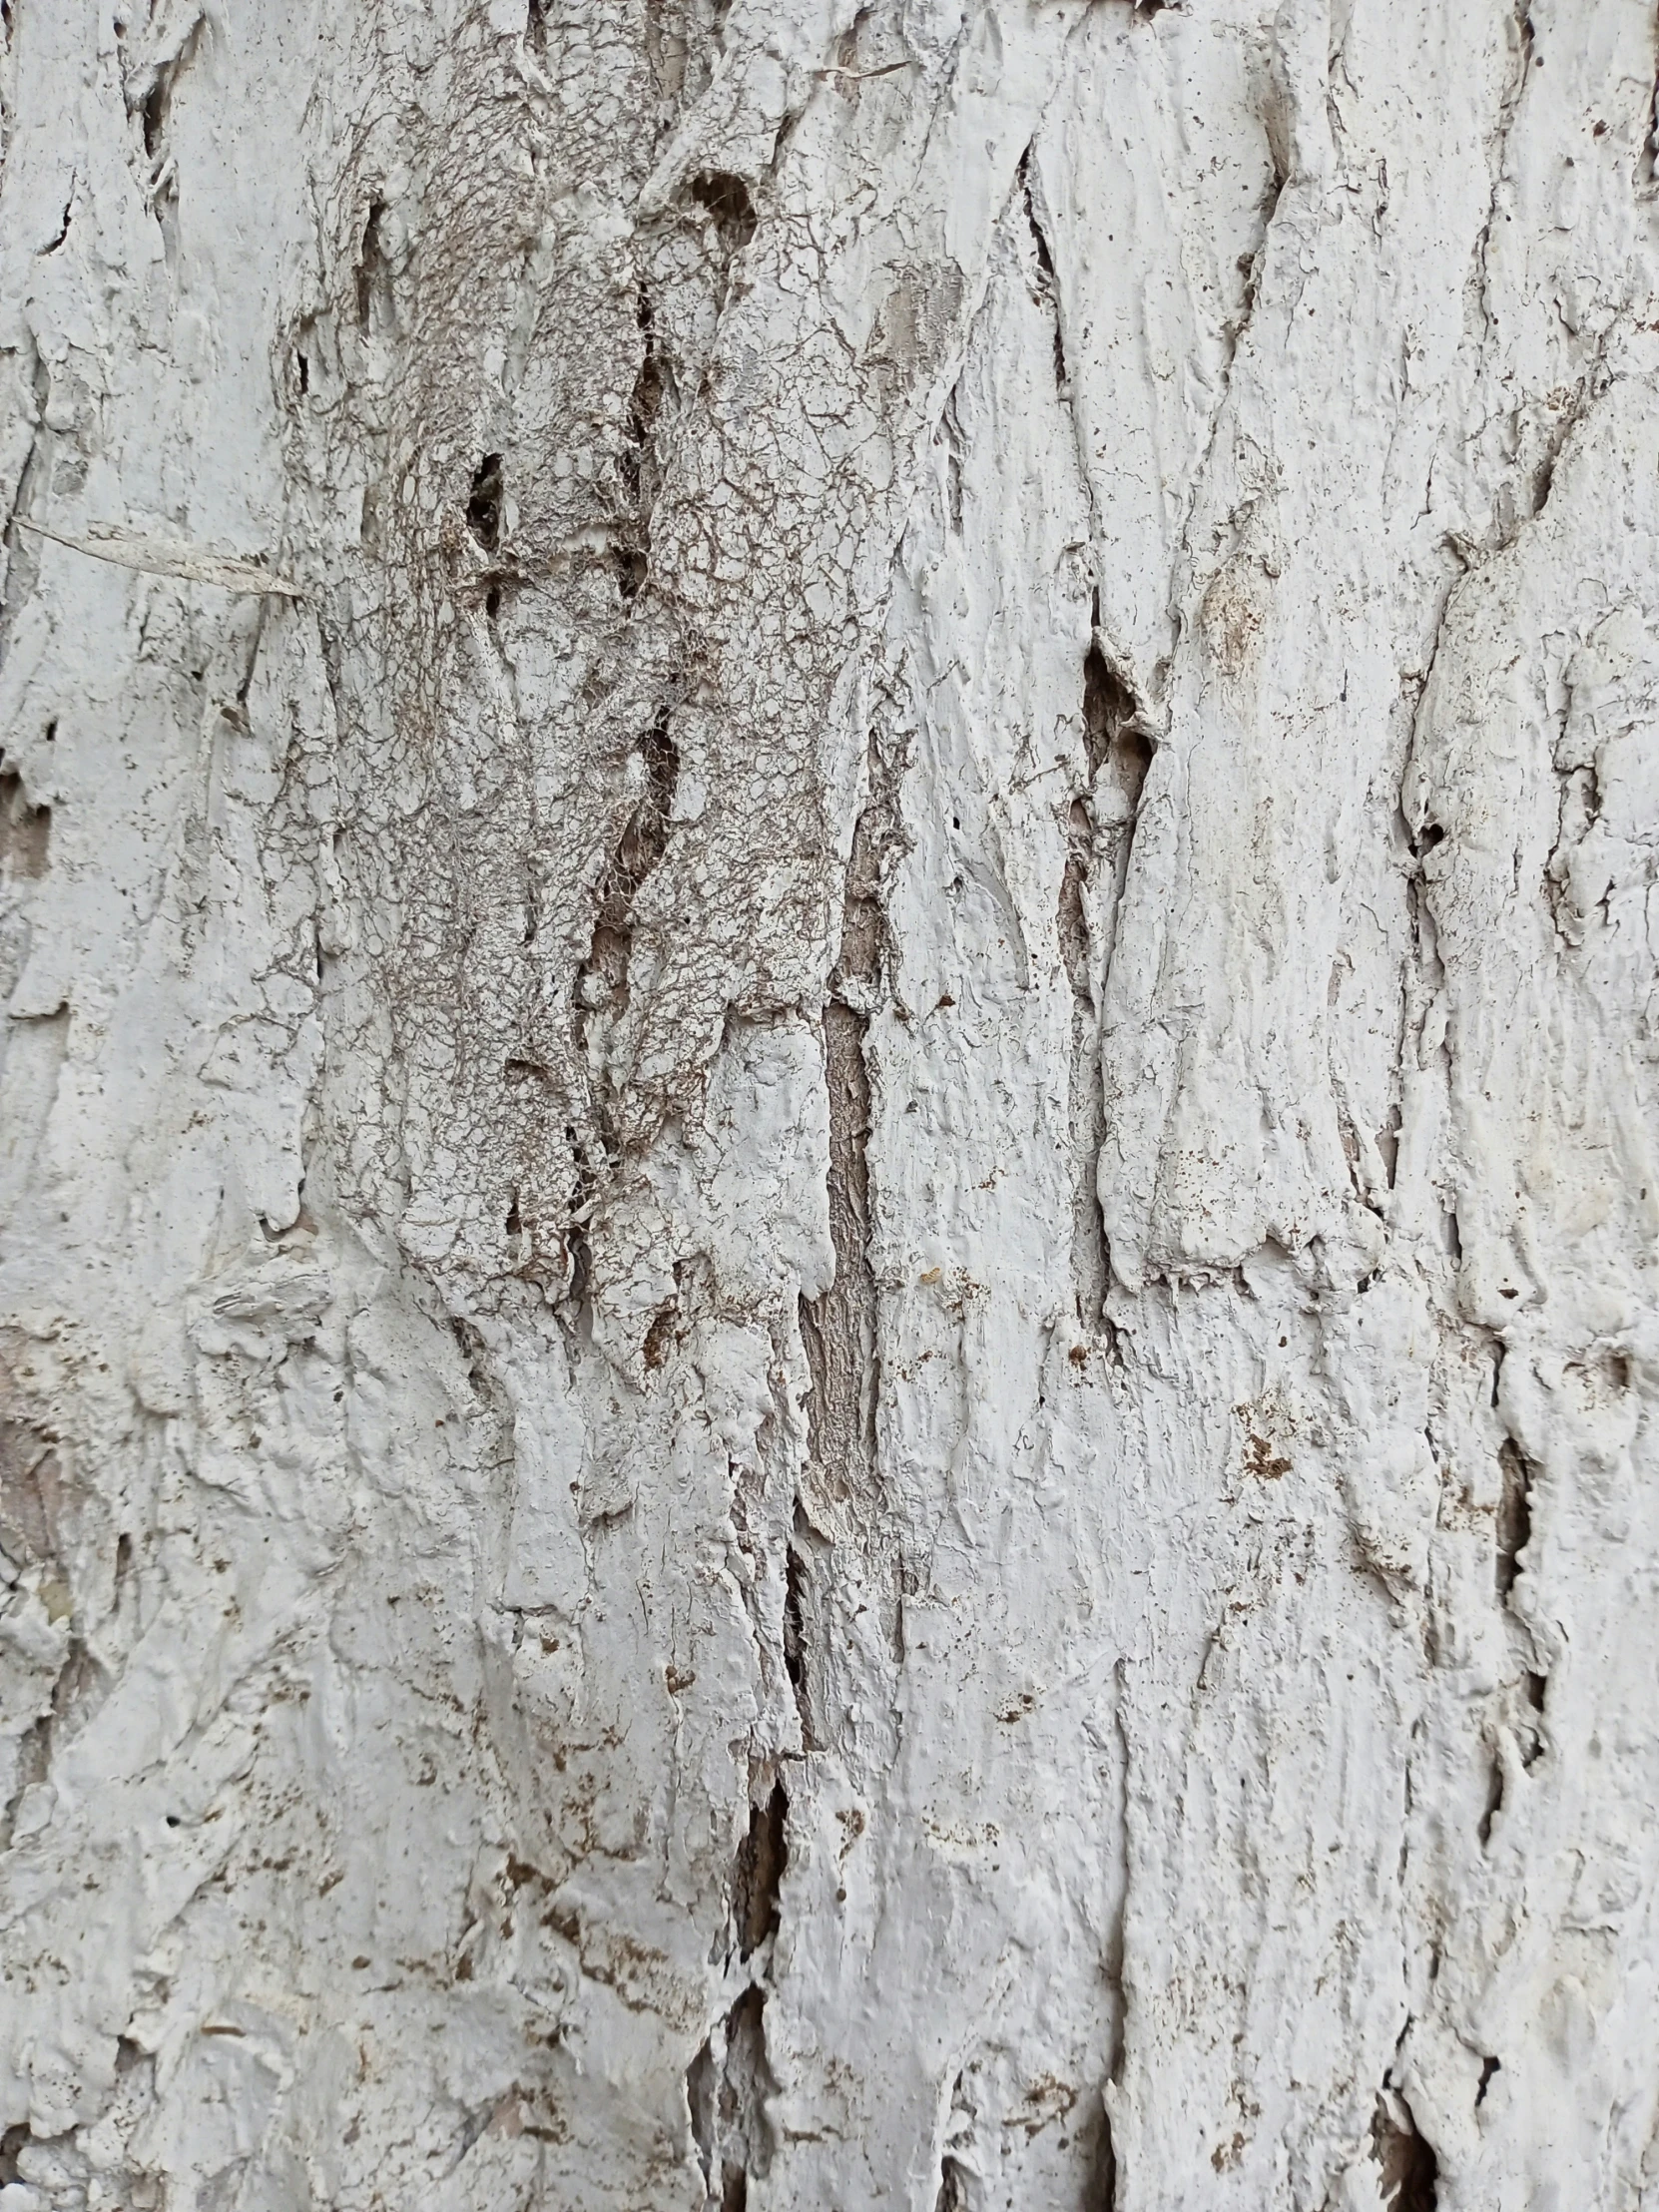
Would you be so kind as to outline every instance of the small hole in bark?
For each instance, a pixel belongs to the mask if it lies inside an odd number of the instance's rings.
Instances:
[[[474,474],[466,512],[468,526],[478,543],[488,552],[498,549],[503,488],[501,454],[485,454]]]
[[[650,1325],[642,1347],[643,1365],[649,1371],[656,1371],[664,1365],[673,1340],[677,1306],[671,1301],[659,1311]]]
[[[1501,1761],[1494,1754],[1489,1764],[1486,1804],[1477,1826],[1477,1838],[1484,1847],[1489,1841],[1496,1815],[1502,1809],[1504,1790],[1504,1775]]]
[[[497,585],[492,585],[486,594],[485,609],[487,619],[493,623],[498,617],[501,604],[501,588]]]
[[[1086,2202],[1087,2212],[1115,2212],[1117,2201],[1117,2165],[1110,2119],[1102,2101],[1094,2152],[1089,2193]]]
[[[741,178],[726,172],[707,172],[695,178],[690,187],[691,198],[714,218],[724,251],[729,257],[745,249],[754,237],[758,220],[748,188]]]
[[[1521,1569],[1520,1556],[1531,1538],[1530,1493],[1530,1473],[1526,1462],[1512,1439],[1505,1439],[1499,1450],[1500,1485],[1495,1534],[1495,1587],[1499,1600],[1506,1600]]]
[[[167,75],[159,72],[157,78],[145,99],[142,109],[142,123],[146,154],[154,161],[159,153],[165,129],[167,105]]]
[[[657,352],[650,292],[642,285],[637,306],[637,320],[643,339],[642,357],[629,404],[626,442],[620,457],[621,472],[630,500],[640,515],[642,546],[649,512],[655,500],[659,470],[650,439],[666,393],[664,371]]]
[[[48,806],[30,806],[19,774],[5,768],[0,754],[0,864],[16,878],[37,879],[45,874],[47,868],[52,815]]]
[[[376,201],[371,203],[366,216],[356,273],[356,303],[358,324],[365,331],[369,325],[375,284],[383,270],[383,256],[379,235],[380,224],[387,211],[386,204]]]
[[[1500,2064],[1496,2057],[1489,2056],[1484,2059],[1475,2099],[1475,2104],[1477,2108],[1484,2102],[1491,2079],[1500,2069]]]
[[[715,2125],[717,2082],[711,2043],[705,2039],[687,2070],[686,2082],[694,2139],[703,2171],[706,2190],[712,2186],[712,2173],[715,2150]]]
[[[296,356],[296,375],[298,391],[302,397],[308,392],[308,357],[302,352]]]
[[[792,1683],[798,1692],[804,1687],[803,1640],[803,1594],[806,1568],[800,1551],[793,1545],[788,1550],[785,1606],[784,1611],[784,1652],[786,1668]]]
[[[940,2186],[935,2201],[935,2212],[967,2212],[968,2196],[965,2171],[957,2160],[947,2155],[942,2161]]]
[[[1379,2102],[1372,2130],[1374,2155],[1380,2168],[1380,2189],[1388,2212],[1436,2212],[1438,2168],[1433,2148],[1418,2134],[1408,2104],[1396,2091]]]
[[[1120,674],[1112,668],[1096,639],[1091,643],[1085,658],[1083,717],[1091,781],[1101,764],[1111,757],[1117,769],[1118,780],[1132,809],[1137,806],[1153,756],[1153,744],[1133,722],[1138,710],[1134,692]]]
[[[765,1806],[752,1806],[749,1833],[738,1854],[734,1909],[740,1936],[740,1953],[745,1960],[770,1936],[776,1934],[781,1924],[780,1885],[788,1864],[787,1829],[788,1797],[781,1783],[775,1785]]]
[[[648,563],[645,553],[635,546],[619,545],[612,548],[612,558],[617,572],[619,593],[624,600],[630,602],[636,598],[646,578]]]

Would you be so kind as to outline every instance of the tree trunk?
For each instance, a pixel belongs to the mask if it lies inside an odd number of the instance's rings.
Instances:
[[[1650,0],[6,0],[0,224],[0,961],[9,998],[0,1089],[0,2212],[1598,2212],[1659,2205],[1659,1472],[1654,1465],[1659,775],[1659,221]]]

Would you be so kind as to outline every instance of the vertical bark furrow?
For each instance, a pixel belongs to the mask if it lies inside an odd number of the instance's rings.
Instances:
[[[1627,2212],[1659,2188],[1656,1334],[1659,453],[1654,12],[1645,0],[1206,0],[825,14],[802,0],[354,0],[350,9],[0,0],[0,2190],[7,2212],[830,2210],[1352,2212],[1556,2203]]]

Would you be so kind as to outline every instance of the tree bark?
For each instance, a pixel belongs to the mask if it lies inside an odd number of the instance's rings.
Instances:
[[[1381,2212],[1659,2207],[1659,1472],[1654,1463],[1659,776],[1659,214],[1649,0],[5,0],[0,192],[0,2212]]]

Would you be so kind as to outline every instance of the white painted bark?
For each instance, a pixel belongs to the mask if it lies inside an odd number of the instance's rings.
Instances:
[[[5,0],[0,242],[0,958],[8,1000],[0,1075],[0,2212],[1523,2212],[1659,2206],[1659,1473],[1654,1456],[1659,793],[1659,224],[1650,0]]]

